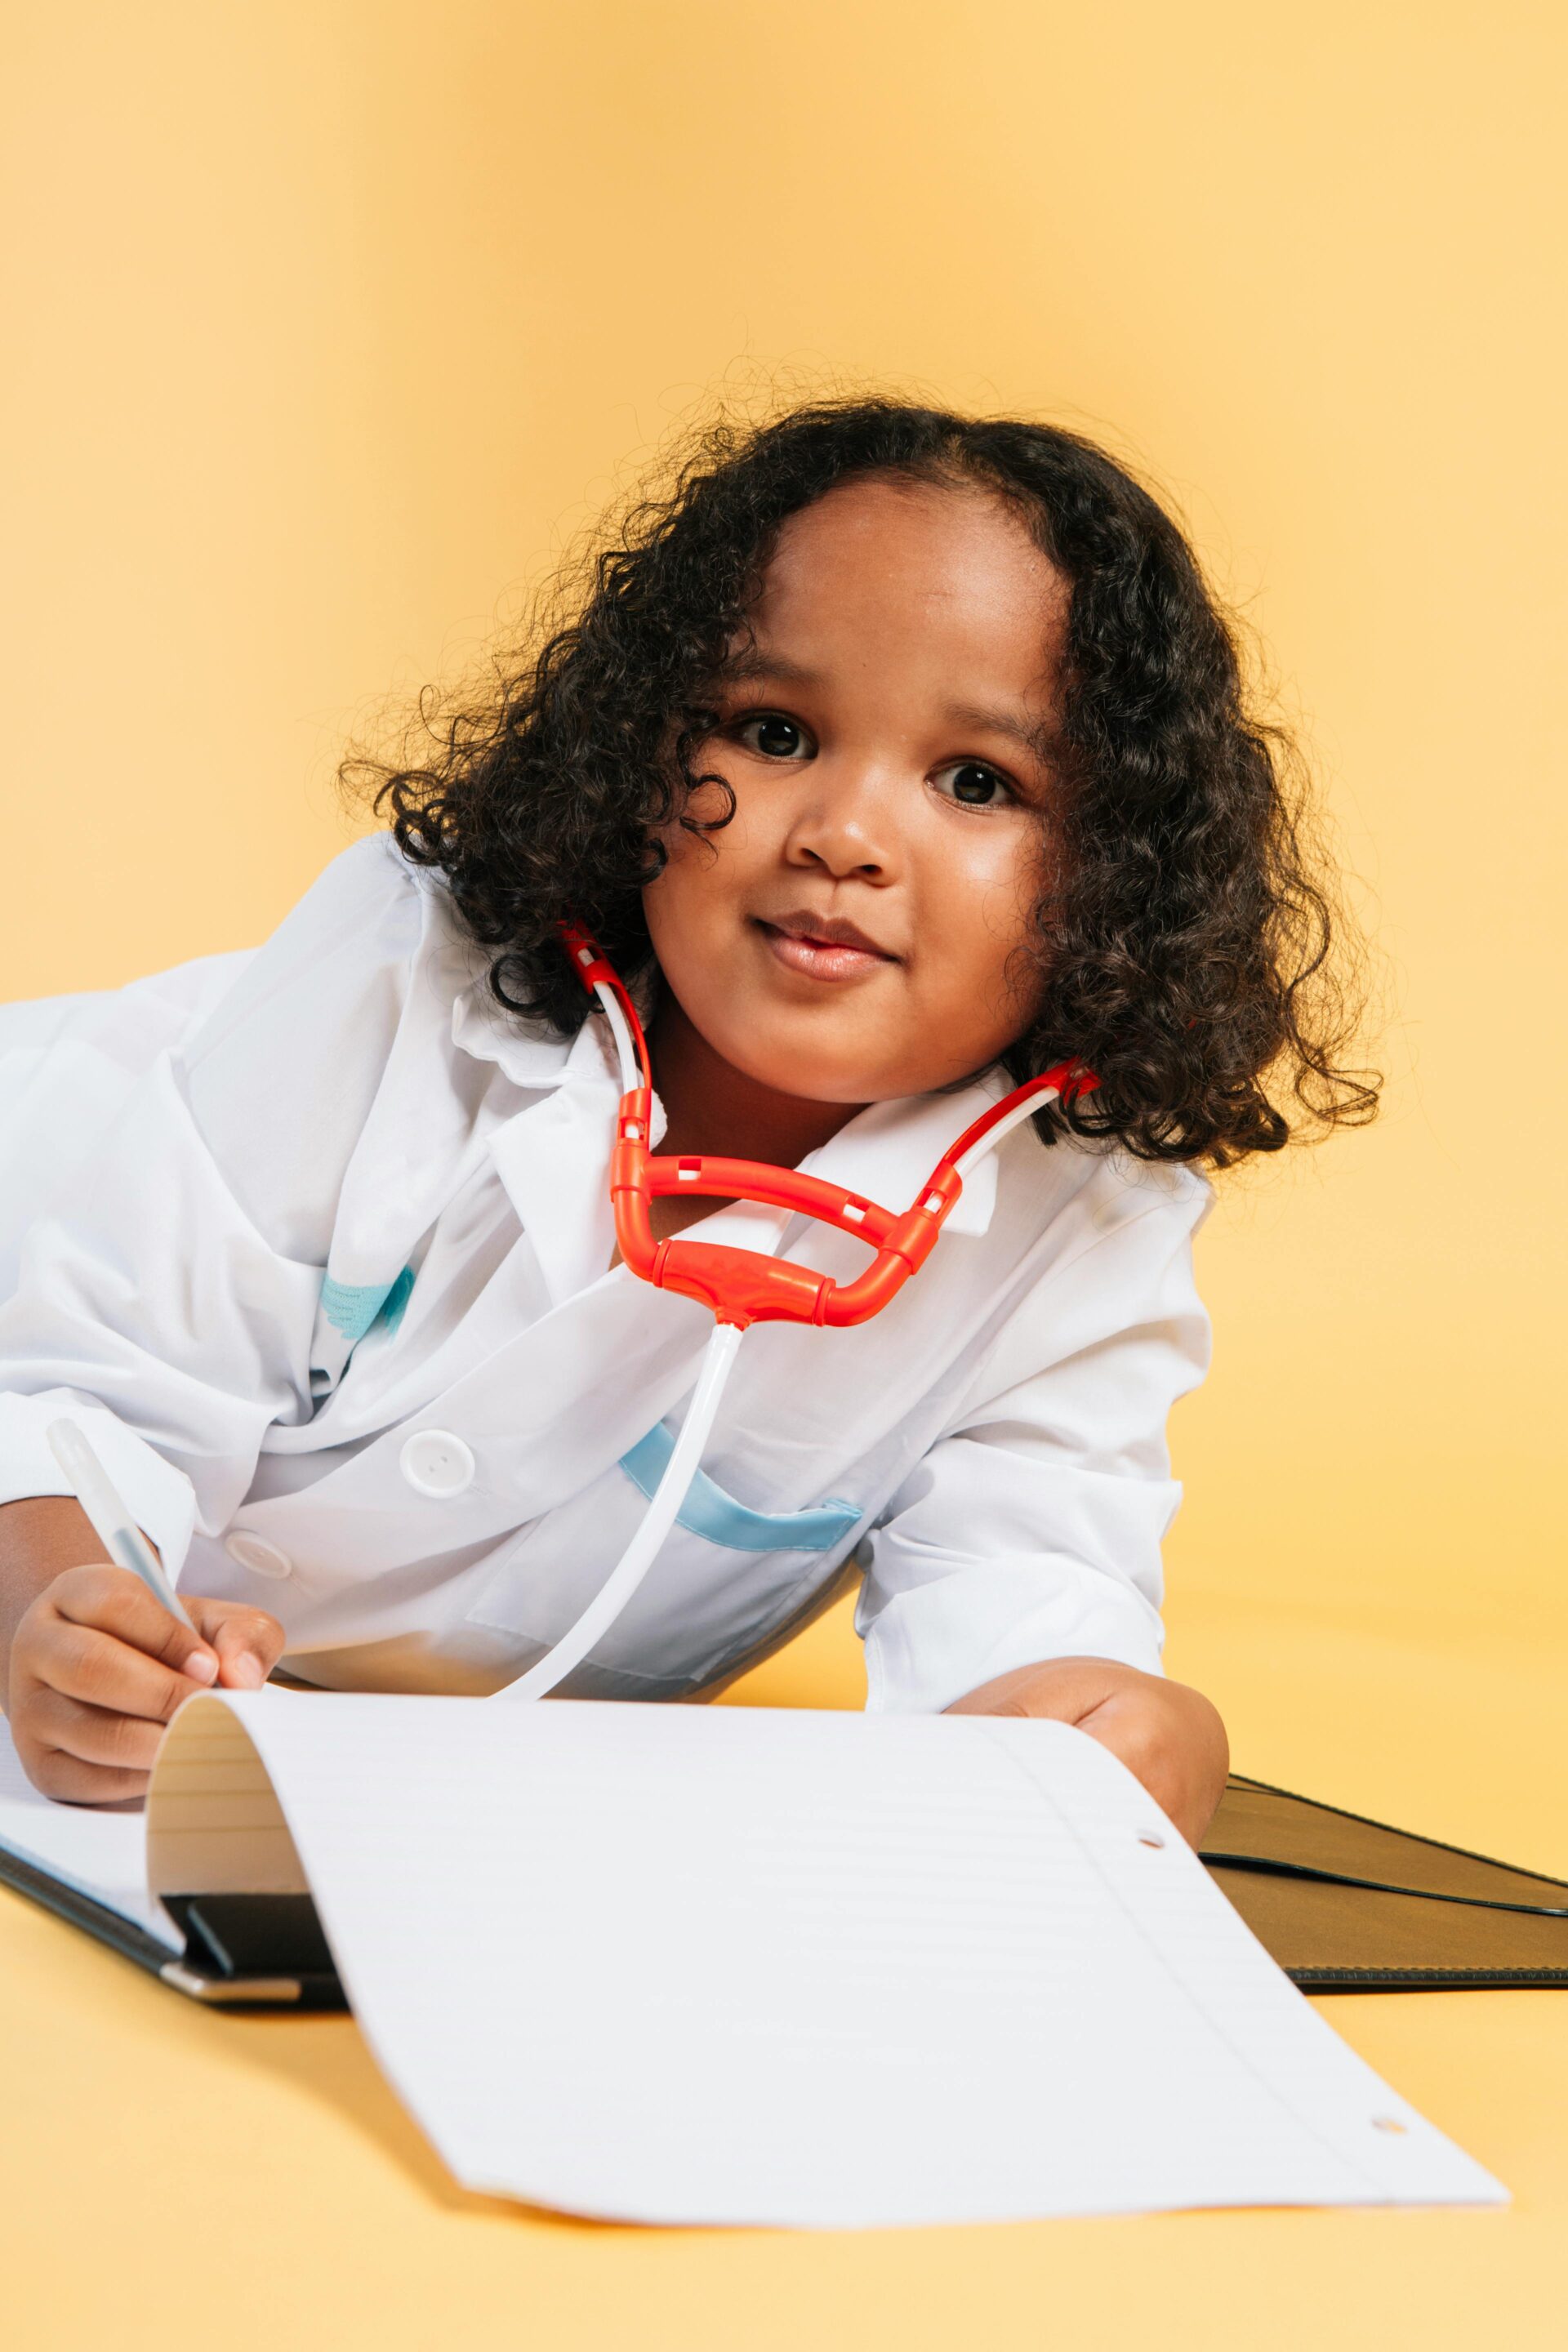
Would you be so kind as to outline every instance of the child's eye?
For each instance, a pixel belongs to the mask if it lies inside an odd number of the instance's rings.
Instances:
[[[963,805],[977,807],[995,806],[1017,797],[1005,777],[987,764],[973,761],[956,761],[937,772],[931,780],[938,792]]]
[[[761,713],[740,722],[734,730],[738,739],[745,747],[771,759],[789,760],[808,754],[809,741],[803,728],[794,719],[779,713]]]

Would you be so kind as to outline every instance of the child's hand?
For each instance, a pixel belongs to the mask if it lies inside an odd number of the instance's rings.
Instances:
[[[182,1702],[205,1686],[255,1688],[263,1684],[284,1646],[283,1628],[269,1614],[234,1602],[181,1596],[199,1631],[200,1639],[163,1608],[136,1575],[120,1567],[100,1563],[67,1569],[37,1593],[18,1622],[11,1648],[6,1712],[16,1749],[32,1781],[50,1797],[78,1802],[109,1802],[143,1794],[162,1730]]]
[[[1069,1657],[1016,1669],[979,1687],[945,1710],[952,1713],[1047,1717],[1071,1723],[1103,1743],[1131,1770],[1191,1843],[1196,1845],[1219,1802],[1228,1770],[1228,1745],[1223,1723],[1215,1706],[1196,1690],[1111,1661],[1089,1657]]]

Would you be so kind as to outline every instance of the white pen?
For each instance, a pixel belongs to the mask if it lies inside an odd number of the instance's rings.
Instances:
[[[53,1453],[86,1515],[114,1561],[138,1576],[165,1610],[196,1633],[195,1625],[157,1557],[140,1531],[80,1426],[68,1418],[49,1423],[46,1433]]]

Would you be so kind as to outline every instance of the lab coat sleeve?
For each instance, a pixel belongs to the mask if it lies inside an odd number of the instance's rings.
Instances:
[[[161,1051],[129,1088],[112,1120],[24,1233],[14,1294],[0,1301],[0,1501],[69,1492],[47,1441],[47,1423],[64,1412],[79,1419],[138,1521],[177,1576],[195,1528],[221,1529],[248,1490],[266,1428],[311,1417],[310,1349],[338,1191],[395,1035],[425,896],[383,835],[355,844],[331,863],[192,1034]]]
[[[1201,1381],[1209,1358],[1209,1322],[1194,1288],[1191,1241],[1211,1199],[1203,1179],[1178,1170],[1152,1171],[1100,1210],[1082,1245],[1035,1285],[988,1349],[946,1432],[907,1475],[876,1529],[856,1621],[865,1641],[870,1710],[934,1712],[1010,1669],[1064,1656],[1097,1655],[1154,1673],[1161,1670],[1162,1541],[1181,1498],[1171,1475],[1164,1424],[1173,1402]]]

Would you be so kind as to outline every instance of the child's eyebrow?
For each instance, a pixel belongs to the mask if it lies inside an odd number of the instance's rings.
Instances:
[[[819,674],[782,656],[752,651],[736,656],[724,664],[720,673],[721,683],[737,683],[766,678],[795,685],[812,686],[820,683]]]
[[[950,706],[947,714],[948,721],[958,729],[993,731],[1007,737],[1037,757],[1048,757],[1058,730],[1058,721],[1049,714],[1034,720],[1011,713],[967,706]]]

